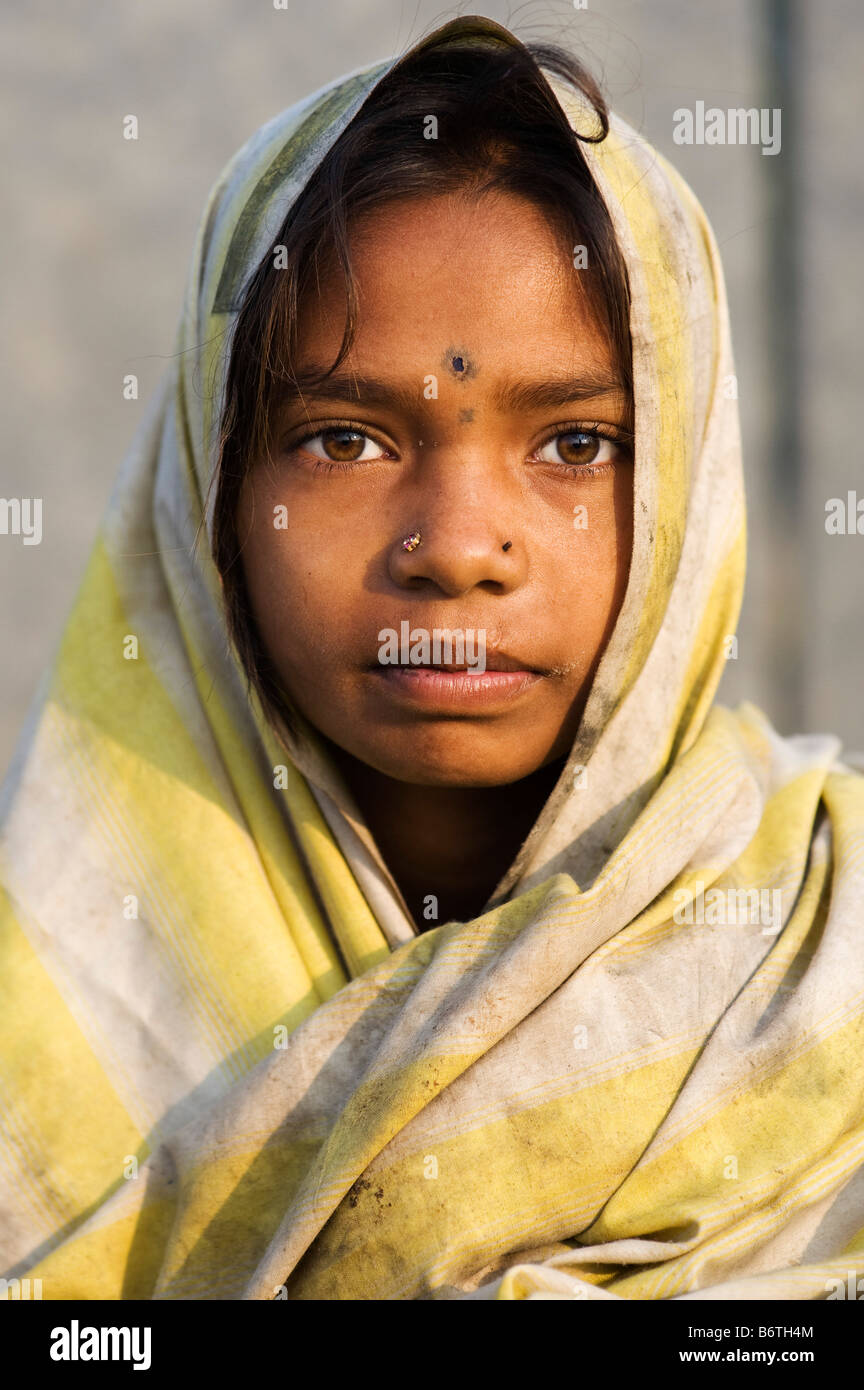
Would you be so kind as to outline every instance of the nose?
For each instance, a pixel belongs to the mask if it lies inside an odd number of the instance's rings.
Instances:
[[[402,513],[407,524],[394,540],[387,556],[390,577],[399,588],[432,589],[449,598],[459,598],[478,587],[501,595],[517,588],[526,580],[528,559],[527,546],[520,536],[515,508],[495,488],[473,489],[473,497],[446,485],[407,501]]]

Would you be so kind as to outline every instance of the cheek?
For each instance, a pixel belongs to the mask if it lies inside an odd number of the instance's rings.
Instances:
[[[567,535],[559,561],[563,561],[567,580],[563,580],[562,569],[558,570],[558,588],[566,587],[571,605],[607,608],[619,602],[627,579],[632,547],[632,486],[629,478],[618,474],[581,490],[572,510]]]
[[[248,536],[242,551],[244,574],[252,608],[266,647],[281,665],[306,669],[352,622],[350,595],[362,592],[362,557],[320,513],[320,508],[306,517],[301,508],[276,503],[265,488],[255,492],[251,526],[247,519],[245,531],[240,529],[250,507],[241,508],[238,534]]]

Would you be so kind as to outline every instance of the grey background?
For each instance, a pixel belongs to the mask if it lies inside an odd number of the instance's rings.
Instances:
[[[611,103],[677,165],[704,204],[720,242],[729,292],[745,448],[750,521],[749,574],[737,659],[729,663],[720,698],[759,702],[783,732],[827,730],[864,749],[861,622],[863,537],[826,534],[825,501],[857,487],[864,498],[857,411],[862,388],[861,308],[864,162],[860,149],[864,55],[864,6],[854,0],[591,0],[579,10],[568,0],[442,5],[423,0],[290,0],[287,12],[264,0],[86,0],[13,6],[8,0],[0,18],[0,136],[3,146],[0,294],[3,310],[1,497],[43,497],[43,542],[25,547],[20,537],[0,536],[0,774],[4,770],[42,670],[56,646],[115,474],[149,394],[170,355],[194,234],[206,194],[228,158],[258,125],[318,86],[363,63],[393,55],[457,13],[485,13],[527,39],[555,40],[578,52],[601,80]],[[753,146],[679,147],[672,142],[673,111],[702,99],[708,106],[783,106],[782,151],[772,158]],[[139,376],[140,400],[123,401],[122,377],[132,371]],[[122,118],[139,116],[139,141],[122,139]]]

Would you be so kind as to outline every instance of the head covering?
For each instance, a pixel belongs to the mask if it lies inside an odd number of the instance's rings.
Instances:
[[[715,241],[699,203],[667,162],[621,119],[584,154],[612,218],[631,278],[636,424],[634,541],[629,586],[563,776],[482,917],[417,934],[357,809],[309,727],[283,745],[261,716],[228,643],[208,540],[219,415],[230,332],[245,287],[306,181],[395,59],[331,83],[264,126],[233,159],[213,189],[199,230],[174,359],[123,468],[51,672],[25,732],[3,794],[0,1085],[4,1110],[0,1266],[42,1280],[43,1298],[674,1297],[823,1297],[852,1268],[864,1275],[864,949],[864,780],[841,762],[834,737],[780,738],[751,704],[732,712],[711,704],[734,633],[743,584],[745,523],[736,396],[724,284]],[[476,17],[451,21],[421,43],[519,44],[505,28]],[[573,126],[584,130],[583,104],[567,86],[549,79]]]

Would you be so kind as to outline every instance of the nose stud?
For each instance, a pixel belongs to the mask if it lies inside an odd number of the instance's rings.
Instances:
[[[415,530],[402,540],[401,544],[403,549],[407,552],[412,552],[422,543],[422,536],[420,530]],[[503,552],[508,552],[512,547],[512,541],[509,540],[502,545]]]

